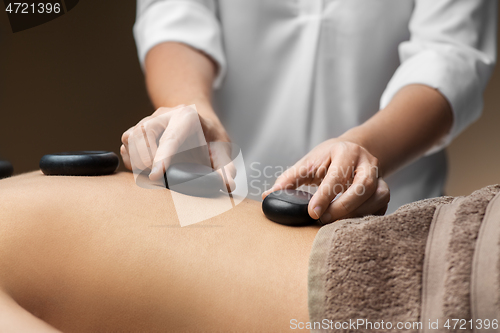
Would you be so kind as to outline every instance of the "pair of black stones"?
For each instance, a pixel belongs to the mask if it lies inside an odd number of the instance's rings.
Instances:
[[[52,176],[102,176],[111,174],[115,172],[119,165],[119,158],[115,153],[106,151],[76,151],[72,152],[66,152],[44,155],[39,162],[40,169],[45,175]],[[218,194],[222,188],[223,183],[221,177],[210,167],[196,164],[186,163],[182,163],[171,166],[167,171],[165,177],[167,189],[170,186],[179,192],[194,196],[209,197]]]
[[[114,173],[119,165],[119,158],[115,153],[106,151],[75,151],[73,152],[66,152],[44,155],[39,162],[39,166],[41,170],[45,175],[54,176],[99,176],[108,175]],[[182,163],[174,165],[168,169],[165,177],[167,189],[168,184],[190,195],[199,196],[211,196],[215,193],[219,192],[221,188],[222,180],[218,173],[213,172],[212,168],[202,165],[187,163]]]
[[[111,174],[115,172],[119,164],[118,156],[114,153],[103,151],[79,151],[44,155],[40,161],[40,168],[45,175],[80,176],[98,176]],[[200,197],[211,197],[219,195],[225,188],[222,177],[210,167],[202,165],[189,163],[179,163],[169,167],[165,175],[166,188],[188,195]],[[265,198],[262,204],[262,210],[267,218],[277,223],[292,226],[301,226],[315,224],[317,222],[308,215],[308,205],[312,195],[304,191],[287,189],[271,193]]]

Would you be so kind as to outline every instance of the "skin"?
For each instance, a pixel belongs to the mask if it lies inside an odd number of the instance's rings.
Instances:
[[[233,331],[256,332],[280,332],[290,330],[290,320],[308,321],[307,280],[308,258],[318,226],[298,228],[279,225],[268,220],[262,215],[260,203],[247,200],[227,212],[191,226],[180,227],[170,191],[166,189],[148,190],[135,185],[132,174],[124,173],[101,177],[68,177],[44,176],[39,171],[0,181],[0,332],[133,332],[212,332]]]

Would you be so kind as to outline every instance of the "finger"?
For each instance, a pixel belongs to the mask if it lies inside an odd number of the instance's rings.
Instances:
[[[138,154],[143,164],[149,168],[153,168],[154,157],[157,155],[158,142],[168,125],[171,119],[176,115],[175,110],[181,109],[185,107],[183,104],[173,108],[163,107],[158,109],[153,115],[143,118],[134,128],[133,133]],[[142,136],[140,135],[142,130]]]
[[[147,123],[154,117],[148,116],[139,121],[137,125],[130,128],[122,134],[122,142],[128,154],[131,168],[136,172],[140,172],[151,166],[154,154],[152,156],[150,149],[150,144],[154,143],[153,148],[156,144],[156,140],[148,139],[148,135],[145,135],[143,124]]]
[[[170,111],[171,111],[185,107],[185,106],[186,105],[182,104],[172,108],[166,107],[161,107],[156,110],[152,115],[145,117],[139,121],[136,125],[131,127],[126,131],[123,134],[121,139],[122,143],[126,146],[128,145],[128,140],[133,130],[136,126],[141,125],[151,119],[155,117],[166,113]]]
[[[288,169],[283,174],[279,176],[272,188],[263,193],[263,199],[272,192],[282,189],[289,188],[296,188],[303,185],[319,185],[326,175],[331,161],[328,159],[319,162],[313,157],[306,155],[303,159],[299,160],[293,167]]]
[[[198,120],[197,115],[195,120],[192,115],[188,113],[179,113],[168,113],[158,117],[159,118],[168,116],[170,118],[163,134],[161,135],[153,162],[152,172],[150,174],[150,180],[157,180],[161,178],[170,164],[173,155],[175,155],[184,141],[189,137],[193,129],[193,121]]]
[[[360,217],[368,215],[384,215],[387,209],[390,198],[390,192],[389,188],[387,184],[381,177],[378,181],[377,189],[370,198],[354,211],[344,216],[337,218],[336,220],[340,219],[356,217]],[[334,221],[334,220],[327,222],[322,215],[321,220],[324,224]]]
[[[121,141],[125,146],[126,149],[128,145],[128,141],[131,134],[135,126],[134,126],[132,127],[131,127],[126,131],[122,134]]]
[[[126,148],[125,145],[122,145],[120,148],[120,153],[122,157],[123,162],[126,168],[130,170],[132,170],[132,167],[130,161],[130,157]]]
[[[138,122],[135,127],[139,125],[141,125],[150,120],[169,113],[169,112],[185,107],[185,105],[183,104],[172,108],[168,107],[161,107],[159,108],[154,112],[150,115],[145,117]]]
[[[326,175],[322,180],[316,192],[311,199],[308,206],[308,211],[310,216],[315,219],[319,219],[324,213],[329,205],[337,196],[337,195],[346,191],[348,187],[348,183],[353,179],[353,166],[357,164],[358,155],[352,156],[349,154],[344,153],[342,154],[338,154],[332,161],[327,171]],[[346,164],[347,161],[353,161],[352,165]]]
[[[384,215],[387,209],[390,198],[390,190],[388,185],[381,177],[378,180],[377,188],[374,194],[354,212],[358,216],[364,216],[372,214],[375,215]]]
[[[224,167],[217,170],[217,171],[221,176],[224,182],[225,188],[228,193],[229,193],[233,192],[236,188],[236,184],[234,180],[234,177],[231,176],[229,171],[228,171],[227,167]]]
[[[370,170],[371,166],[368,162],[359,165],[356,169],[356,174],[353,180],[353,183],[338,199],[331,203],[326,212],[321,217],[325,224],[350,214],[360,207],[364,203],[374,194],[377,189],[378,184],[378,180],[374,174],[369,172],[365,172],[364,170]]]
[[[304,160],[301,160],[295,164],[295,165],[288,169],[282,174],[277,178],[273,186],[262,194],[263,199],[268,195],[273,192],[284,189],[289,189],[296,188],[302,185],[309,184],[314,184],[321,181],[315,177],[316,172],[316,168],[304,162]]]
[[[236,184],[234,180],[236,174],[237,173],[232,170],[235,170],[233,163],[229,163],[228,165],[216,168],[214,165],[214,168],[221,176],[225,184],[225,187],[229,193],[235,190],[236,186]]]
[[[148,167],[143,163],[136,145],[136,141],[137,141],[134,137],[134,136],[133,132],[128,141],[128,153],[130,160],[131,167],[134,174],[139,174],[143,171],[148,168]]]
[[[129,157],[131,157],[131,165],[137,166],[138,167],[144,163],[138,161],[142,160],[138,150],[134,149],[132,150],[135,152],[131,152],[130,145],[130,141],[135,139],[136,140],[139,138],[135,137],[134,139],[134,131],[136,131],[138,126],[139,126],[146,121],[152,117],[150,116],[143,118],[137,125],[130,128],[126,131],[123,134],[121,140],[126,149],[128,153]]]
[[[380,209],[371,215],[377,216],[381,216],[385,215],[385,214],[387,211],[388,207],[388,203]],[[365,214],[368,215],[370,214]]]
[[[166,115],[162,117],[152,118],[147,121],[140,126],[142,126],[143,138],[150,152],[150,156],[152,156],[151,161],[151,165],[153,160],[157,153],[158,144],[159,140],[167,127],[170,119],[170,115]]]
[[[155,118],[151,115],[146,117],[145,117],[139,121],[136,125],[135,127],[134,125],[134,129],[139,126],[140,126],[149,120],[153,118]]]
[[[152,114],[141,119],[134,127],[135,128],[144,124],[145,123],[162,115],[167,114],[170,109],[171,108],[160,107],[162,108],[160,108]],[[160,110],[163,112],[158,112]],[[166,110],[167,109],[169,110]]]
[[[288,169],[283,174],[278,177],[272,187],[262,193],[262,199],[264,199],[271,193],[279,190],[286,189],[296,188],[300,186],[301,186],[301,182],[302,178],[298,178],[294,176],[294,170]]]
[[[227,142],[215,141],[217,142],[208,142],[208,146],[211,162],[214,169],[217,169],[228,165],[232,162],[229,149],[227,146],[230,144]]]
[[[234,179],[236,176],[237,171],[235,166],[231,159],[229,143],[227,142],[211,142],[207,145],[209,146],[210,157],[213,169],[217,170],[217,171],[223,178],[228,192],[234,191],[236,185]]]
[[[139,161],[141,162],[140,165],[145,167],[142,169],[149,168],[152,164],[154,157],[151,152],[149,143],[143,125],[137,125],[134,129],[130,138],[129,139],[129,143],[133,143],[135,149],[129,153],[137,155],[133,156],[132,155],[132,159],[137,161],[137,165],[139,165]]]
[[[230,177],[234,179],[236,177],[237,173],[237,169],[233,162],[230,162],[229,164],[225,166],[226,171],[228,172]]]

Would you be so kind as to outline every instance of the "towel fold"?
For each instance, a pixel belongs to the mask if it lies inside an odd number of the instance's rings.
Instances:
[[[480,227],[489,203],[500,190],[500,185],[492,185],[461,198],[443,197],[424,200],[404,205],[391,215],[379,217],[373,216],[339,221],[321,228],[314,242],[310,257],[309,272],[309,310],[311,323],[322,323],[312,332],[359,332],[363,331],[384,332],[416,332],[425,330],[429,323],[424,312],[437,312],[428,304],[439,302],[440,321],[449,318],[471,320],[470,291],[472,260]],[[397,330],[397,323],[402,323],[407,326]],[[352,326],[353,320],[362,326]],[[436,285],[440,294],[435,296]],[[421,289],[426,280],[426,290]],[[410,328],[407,323],[415,323]],[[382,320],[386,325],[381,328]],[[454,331],[446,328],[447,333]]]

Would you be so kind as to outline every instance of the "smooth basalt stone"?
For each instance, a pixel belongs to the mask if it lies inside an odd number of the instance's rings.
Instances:
[[[166,179],[166,187],[177,192],[192,196],[203,197],[213,197],[221,194],[221,190],[224,183],[220,174],[215,171],[210,167],[203,165],[191,163],[180,163],[169,166],[165,175]]]
[[[277,223],[290,226],[301,226],[314,224],[317,221],[310,217],[308,213],[308,204],[313,195],[305,191],[288,189],[286,190],[279,190],[268,195],[264,200],[262,204],[262,210],[267,218]]]
[[[13,167],[11,163],[7,161],[3,160],[0,160],[0,179],[6,178],[12,176],[13,172]]]
[[[65,152],[53,154],[49,154],[42,157],[39,164],[40,168],[45,175],[79,176],[98,176],[111,174],[115,172],[119,165],[119,159],[116,153],[104,151],[77,151],[73,152]]]

